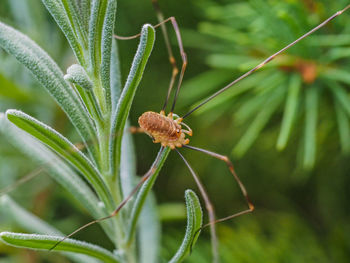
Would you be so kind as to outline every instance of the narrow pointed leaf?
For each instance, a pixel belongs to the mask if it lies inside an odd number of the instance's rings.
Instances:
[[[100,65],[101,61],[101,55],[102,47],[101,49],[103,23],[106,13],[107,6],[108,4],[108,0],[95,0],[91,2],[91,13],[89,23],[89,27],[88,46],[90,58],[90,66],[93,71],[95,77],[99,76]]]
[[[218,97],[214,100],[210,101],[205,107],[199,109],[196,113],[197,115],[202,114],[215,109],[225,104],[226,103],[228,103],[236,97],[254,88],[255,88],[257,83],[263,83],[270,82],[267,77],[266,71],[261,71],[251,77],[246,79],[237,85],[234,89],[228,90],[225,92],[225,96]],[[232,79],[232,74],[231,77]]]
[[[350,100],[348,92],[340,85],[336,82],[334,81],[332,81],[328,83],[328,85],[336,98],[338,103],[339,104],[343,107],[344,111],[350,116]]]
[[[248,129],[233,150],[233,154],[239,156],[243,156],[257,138],[260,133],[267,123],[270,118],[282,101],[284,89],[276,89],[270,93],[272,93],[270,97],[266,100],[265,107],[261,109],[261,110],[250,125]]]
[[[342,151],[345,153],[349,153],[350,151],[350,130],[349,119],[347,115],[337,101],[335,103],[335,108],[337,120],[339,134]]]
[[[39,234],[53,235],[60,236],[64,236],[64,234],[59,231],[52,226],[47,223],[28,211],[21,207],[8,196],[2,196],[0,199],[0,213],[7,217],[11,217],[12,221],[27,231],[32,232]],[[98,263],[97,260],[90,257],[69,252],[70,253],[63,253],[69,258],[70,258],[76,262],[83,263]]]
[[[151,166],[155,168],[153,174],[142,186],[140,190],[137,194],[136,199],[133,205],[131,214],[130,219],[130,224],[128,232],[128,241],[131,242],[131,241],[134,237],[136,230],[138,220],[146,199],[152,188],[164,163],[167,157],[171,150],[169,147],[165,148],[165,149],[161,148],[161,149],[158,153],[156,160],[157,162],[153,163]]]
[[[39,250],[50,250],[56,243],[62,239],[62,237],[45,235],[31,234],[14,233],[8,232],[2,232],[0,235],[2,241],[9,245],[30,249]],[[71,239],[66,239],[57,246],[54,251],[72,252],[87,255],[95,258],[107,263],[119,263],[120,261],[110,252],[101,247],[88,243]]]
[[[139,221],[138,233],[140,261],[141,263],[156,262],[158,261],[160,251],[161,231],[161,227],[160,222],[158,216],[157,206],[155,197],[152,192],[151,192],[146,199],[144,207],[141,213],[142,220]]]
[[[87,184],[80,177],[76,172],[71,169],[69,165],[64,162],[60,157],[45,146],[7,120],[4,114],[0,114],[0,131],[4,137],[6,137],[9,141],[12,144],[22,151],[22,152],[38,161],[48,169],[50,175],[61,185],[84,207],[85,207],[94,218],[100,218],[106,216],[106,212],[104,208],[99,205],[99,202],[95,195]],[[115,232],[110,228],[110,222],[106,222],[101,225],[106,228],[106,232],[111,235]]]
[[[335,81],[339,81],[346,84],[350,84],[350,76],[348,73],[348,71],[340,69],[330,69],[323,72],[323,77],[327,79]]]
[[[113,40],[111,55],[111,73],[110,71],[111,77],[110,76],[111,82],[111,96],[112,112],[114,112],[117,106],[118,100],[119,99],[122,88],[119,57],[118,48],[118,44],[116,40]]]
[[[126,125],[122,141],[122,152],[120,170],[120,177],[122,188],[123,193],[123,197],[124,199],[127,195],[127,194],[131,192],[135,184],[135,181],[137,181],[136,172],[136,161],[135,150],[133,141],[132,136],[129,130],[130,125]]]
[[[102,85],[104,89],[106,94],[107,106],[111,111],[111,83],[110,79],[111,73],[111,58],[112,44],[113,38],[117,4],[116,0],[109,0],[108,3],[105,16],[103,21],[101,41],[101,70],[100,74]]]
[[[190,253],[192,248],[196,242],[200,233],[200,228],[201,230],[203,220],[202,211],[199,200],[195,193],[191,190],[186,190],[185,195],[186,204],[187,210],[187,224],[185,236],[181,245],[178,250],[174,256],[168,263],[178,263],[183,261]]]
[[[198,103],[199,100],[205,96],[209,95],[219,88],[223,86],[227,83],[232,79],[232,71],[226,71],[220,70],[214,69],[216,70],[209,70],[197,75],[190,79],[186,79],[186,81],[181,88],[181,92],[186,95],[177,102],[181,107],[186,106],[193,106],[194,103]],[[202,89],[198,89],[199,86]]]
[[[113,112],[112,119],[112,125],[111,134],[115,135],[111,140],[110,150],[112,159],[111,162],[114,166],[112,171],[114,175],[119,168],[122,136],[115,136],[118,135],[122,135],[125,125],[133,100],[135,94],[138,86],[140,82],[147,62],[152,50],[154,44],[155,38],[155,30],[151,25],[145,24],[142,29],[140,38],[140,42],[133,61],[130,72],[128,76],[127,81],[118,102],[117,109]]]
[[[85,28],[83,24],[82,18],[78,10],[79,8],[77,1],[67,0],[60,0],[65,10],[65,12],[74,31],[77,37],[79,44],[84,48],[83,53],[84,55],[84,50],[86,50],[88,46],[87,39],[88,35],[88,31]]]
[[[314,166],[316,157],[316,148],[317,126],[318,104],[318,96],[319,96],[318,92],[317,87],[313,86],[306,90],[305,105],[305,119],[304,142],[304,157],[303,164],[305,169],[310,169]]]
[[[64,80],[62,72],[55,62],[35,43],[26,36],[12,28],[0,22],[0,46],[3,48],[31,71],[39,82],[45,87],[63,109],[84,140],[86,142],[91,140],[95,143],[95,129],[93,123],[81,101],[71,86]],[[89,148],[95,144],[90,144]]]
[[[14,110],[8,110],[6,113],[7,119],[18,127],[36,138],[44,144],[54,150],[72,164],[85,178],[91,185],[111,211],[113,210],[115,206],[111,195],[102,177],[97,169],[83,153],[66,138],[62,135],[50,127],[30,116],[20,111]]]
[[[82,21],[83,27],[84,25],[85,31],[89,32],[88,31],[89,25],[89,20],[91,8],[91,0],[80,0],[79,2],[78,0],[78,5],[80,14]]]
[[[329,34],[325,35],[317,35],[317,34],[310,37],[309,36],[308,43],[309,45],[318,46],[340,46],[345,45],[346,47],[350,41],[350,36],[347,34],[343,34],[333,35]]]
[[[260,109],[265,108],[264,104],[271,96],[271,90],[278,88],[285,80],[284,75],[279,72],[274,73],[268,70],[266,75],[264,78],[264,74],[261,75],[263,78],[259,80],[258,78],[256,83],[252,82],[253,87],[255,87],[255,92],[257,92],[256,96],[251,96],[247,95],[248,99],[243,104],[234,114],[235,120],[238,124],[242,124],[246,122],[250,122],[252,117],[253,118],[262,110]],[[257,72],[260,73],[266,73],[264,72]]]
[[[5,195],[0,198],[0,202],[1,208],[0,213],[4,214],[4,216],[11,218],[11,221],[14,222],[23,229],[30,232],[34,232],[40,234],[55,235],[59,235],[64,236],[62,233],[47,223],[28,211],[21,207],[13,200],[9,196]]]
[[[267,100],[269,96],[269,94],[265,94],[261,95],[257,95],[251,98],[250,96],[248,97],[246,102],[244,102],[242,106],[234,113],[235,123],[237,123],[237,125],[242,125],[240,124],[248,123],[259,113],[266,103]]]
[[[334,61],[339,59],[348,58],[350,57],[350,48],[346,47],[340,47],[336,48],[332,48],[328,53],[326,56],[327,60],[330,61]]]
[[[69,15],[62,1],[52,0],[42,0],[47,9],[55,20],[58,25],[66,37],[76,57],[81,65],[86,65],[86,62],[84,56],[82,43],[79,43],[78,28],[75,27],[73,19],[78,19],[73,17],[73,12],[69,11]]]
[[[289,88],[287,96],[287,100],[285,106],[283,118],[281,128],[277,142],[277,148],[278,150],[282,150],[286,147],[292,128],[292,126],[296,116],[298,105],[299,92],[302,85],[300,75],[296,74],[292,76],[290,81]]]

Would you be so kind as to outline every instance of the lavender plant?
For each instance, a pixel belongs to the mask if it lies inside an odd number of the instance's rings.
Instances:
[[[121,82],[117,44],[113,39],[114,28],[117,5],[116,0],[41,0],[65,35],[76,58],[76,63],[70,66],[65,74],[48,54],[32,40],[25,35],[4,23],[0,23],[0,46],[29,70],[40,84],[48,91],[65,113],[83,140],[83,147],[76,146],[67,138],[51,127],[21,111],[12,109],[0,114],[0,133],[20,150],[41,164],[56,181],[67,190],[70,200],[80,203],[95,220],[110,215],[129,193],[135,182],[135,165],[132,141],[128,132],[127,120],[137,88],[140,82],[155,40],[155,29],[146,23],[142,28],[139,44],[135,54],[127,80],[123,88]],[[114,250],[110,251],[100,246],[68,238],[54,248],[76,262],[158,262],[159,239],[158,222],[153,208],[155,203],[146,199],[170,150],[159,151],[156,161],[152,166],[153,174],[137,193],[134,199],[116,216],[100,223],[102,228],[114,246]],[[0,233],[1,240],[9,245],[36,250],[50,250],[65,234],[24,209],[6,194],[0,198],[1,212],[12,218],[19,226],[31,234],[7,232]],[[188,220],[184,240],[170,262],[181,262],[189,253],[195,241],[195,237],[202,224],[202,211],[197,197],[190,189],[185,192]],[[143,220],[139,220],[143,212],[148,214]],[[155,242],[141,242],[137,240],[151,240]]]

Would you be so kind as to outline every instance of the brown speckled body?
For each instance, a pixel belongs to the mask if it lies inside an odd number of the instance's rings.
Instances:
[[[190,139],[185,139],[185,135],[184,131],[181,126],[181,119],[176,119],[174,120],[172,116],[165,116],[164,113],[158,113],[149,111],[144,113],[140,116],[138,121],[141,128],[149,135],[154,138],[154,143],[161,143],[164,147],[168,146],[173,149],[176,147],[180,147],[184,144],[188,144]]]

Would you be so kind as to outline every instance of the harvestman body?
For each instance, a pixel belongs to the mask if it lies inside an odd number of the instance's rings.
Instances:
[[[189,143],[189,139],[185,137],[185,133],[192,137],[192,131],[186,124],[182,122],[182,118],[178,118],[174,119],[174,115],[170,112],[166,117],[164,112],[162,111],[159,113],[149,111],[142,114],[139,118],[138,122],[140,126],[142,131],[146,133],[152,137],[154,143],[161,143],[162,146],[165,147],[169,146],[171,149],[175,149],[175,147],[181,147]],[[181,129],[183,124],[188,130]]]
[[[183,119],[208,102],[223,92],[265,65],[272,60],[278,55],[298,42],[311,34],[350,8],[350,5],[346,6],[343,10],[339,11],[319,25],[268,58],[255,67],[210,96],[190,111],[181,117],[173,113],[187,64],[187,58],[184,50],[178,25],[174,17],[164,19],[156,0],[152,0],[158,19],[160,23],[154,26],[154,28],[161,27],[169,56],[169,60],[173,69],[166,99],[162,109],[160,113],[149,111],[145,112],[140,116],[138,121],[140,126],[139,128],[134,127],[130,128],[133,133],[140,132],[148,134],[153,140],[154,143],[161,143],[162,149],[169,147],[177,152],[189,169],[200,191],[205,203],[209,218],[209,222],[197,231],[209,226],[212,238],[212,245],[213,261],[218,263],[217,241],[215,228],[215,224],[253,211],[254,207],[247,194],[247,191],[235,172],[233,165],[230,161],[227,156],[222,155],[206,150],[188,145],[190,141],[186,136],[192,136],[192,131],[189,126],[184,123]],[[248,207],[247,209],[229,216],[219,219],[215,219],[214,209],[204,188],[198,177],[187,161],[177,148],[181,147],[199,151],[225,162],[234,178],[238,184],[244,197],[245,197]],[[166,115],[165,110],[169,100],[172,89],[179,71],[174,58],[165,23],[171,22],[176,34],[182,60],[182,66],[174,99],[170,113]],[[121,202],[111,215],[91,222],[81,227],[55,244],[51,249],[52,250],[63,241],[83,229],[91,225],[102,221],[117,215],[119,212],[138,190],[142,185],[154,172],[156,168],[153,167],[142,177],[140,181],[127,197]],[[114,36],[118,39],[125,40],[137,38],[140,34],[129,37]]]

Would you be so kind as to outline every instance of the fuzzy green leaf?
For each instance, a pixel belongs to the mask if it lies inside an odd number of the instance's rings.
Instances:
[[[109,0],[107,6],[102,28],[101,47],[101,51],[102,55],[101,60],[101,70],[100,74],[102,85],[106,93],[107,107],[109,107],[109,111],[111,108],[111,84],[110,80],[111,70],[111,56],[113,36],[114,31],[114,27],[116,12],[117,3],[116,0]]]
[[[174,256],[168,263],[175,263],[182,262],[189,254],[193,246],[196,242],[200,233],[200,228],[201,230],[203,220],[202,211],[199,200],[195,193],[191,190],[186,190],[185,195],[186,204],[187,210],[187,224],[185,236],[181,245],[178,250]]]
[[[123,199],[127,196],[129,192],[131,192],[134,186],[135,180],[137,180],[136,173],[136,160],[134,144],[132,138],[132,136],[129,130],[129,124],[127,124],[125,128],[123,137],[122,142],[122,152],[120,168],[120,178],[122,186],[123,194]]]
[[[110,102],[111,98],[110,93],[110,65],[112,40],[114,25],[116,6],[116,0],[94,0],[91,4],[91,14],[89,22],[89,26],[88,47],[90,59],[89,73],[94,76],[94,93],[99,103],[102,113],[106,114],[110,112],[111,106]]]
[[[154,194],[151,192],[146,199],[144,207],[141,213],[142,220],[139,221],[138,231],[139,247],[140,261],[141,263],[156,262],[158,261],[160,247],[161,235],[161,227],[158,215],[156,200]]]
[[[11,218],[12,222],[15,222],[19,226],[27,231],[33,232],[41,234],[55,235],[59,235],[64,236],[62,233],[51,226],[47,223],[28,211],[21,207],[7,195],[5,195],[0,198],[1,212],[4,216]]]
[[[52,235],[61,236],[65,235],[33,214],[27,211],[21,207],[8,196],[2,196],[0,199],[0,213],[7,217],[11,217],[11,220],[21,227],[27,231],[34,232],[40,234]],[[76,262],[83,263],[97,263],[97,260],[90,257],[69,252],[70,253],[63,253],[69,258],[70,258]]]
[[[152,188],[164,163],[167,157],[171,150],[169,147],[165,148],[164,150],[163,146],[158,153],[156,160],[152,165],[153,170],[154,168],[154,172],[153,174],[142,186],[136,197],[136,199],[133,205],[131,214],[130,219],[130,224],[128,232],[128,240],[130,243],[133,238],[136,231],[136,228],[138,220],[146,199]]]
[[[119,99],[117,107],[112,116],[112,123],[111,134],[113,135],[111,139],[110,149],[111,153],[111,163],[115,165],[112,168],[112,173],[115,175],[119,168],[122,137],[123,136],[116,136],[123,133],[126,121],[128,117],[135,93],[140,82],[147,62],[153,48],[154,43],[155,39],[155,32],[154,28],[150,24],[145,24],[142,29],[140,38],[140,42],[133,61],[125,86],[121,95]]]
[[[94,218],[100,218],[106,216],[106,212],[104,208],[99,205],[99,202],[95,195],[87,184],[80,177],[76,172],[71,169],[69,165],[64,162],[61,158],[45,146],[7,120],[4,114],[0,113],[0,131],[4,137],[8,138],[9,141],[23,152],[32,158],[38,161],[48,169],[51,176],[60,184],[77,200],[85,207]],[[106,233],[111,235],[115,232],[110,227],[110,222],[106,222],[101,225],[106,228]]]
[[[75,85],[76,89],[92,117],[96,120],[101,121],[103,117],[96,98],[93,93],[93,83],[85,70],[82,66],[77,64],[73,64],[67,69],[67,73],[64,77],[64,79]]]
[[[89,21],[91,8],[91,0],[82,0],[78,1],[78,7],[82,21],[82,25],[83,25],[85,31],[88,32],[89,25]]]
[[[118,49],[118,45],[116,40],[113,40],[112,46],[111,63],[111,73],[111,97],[112,111],[114,112],[117,106],[118,99],[119,99],[122,88],[119,57]]]
[[[282,150],[286,147],[288,139],[292,129],[292,126],[296,116],[298,104],[299,92],[301,88],[302,84],[300,76],[298,74],[294,74],[296,75],[293,75],[290,81],[288,93],[284,111],[283,119],[279,136],[277,142],[277,148],[278,150]]]
[[[90,59],[90,66],[93,71],[95,77],[99,78],[99,73],[101,61],[101,57],[102,47],[101,45],[102,41],[102,37],[103,23],[106,15],[107,5],[113,1],[105,0],[95,0],[91,2],[91,12],[89,24],[89,29],[88,44]]]
[[[305,107],[305,119],[304,142],[304,158],[303,162],[304,168],[309,169],[313,168],[315,163],[316,155],[316,148],[317,126],[318,104],[318,100],[319,92],[316,86],[312,86],[306,90]]]
[[[44,4],[59,26],[66,37],[74,53],[80,64],[87,65],[85,60],[83,51],[84,47],[79,42],[79,37],[76,31],[78,30],[75,26],[73,20],[78,20],[75,16],[75,12],[71,12],[71,10],[66,10],[63,1],[51,0],[42,0],[43,4]]]
[[[67,70],[67,74],[63,78],[74,84],[76,84],[80,86],[86,90],[91,90],[93,86],[93,84],[83,67],[77,64],[72,64]]]
[[[87,50],[88,45],[87,40],[88,36],[88,32],[84,26],[81,15],[80,15],[79,11],[79,7],[77,1],[67,0],[59,0],[61,1],[66,13],[70,23],[77,37],[79,44],[84,48],[83,53],[84,55],[84,51]]]
[[[0,237],[3,242],[9,245],[25,248],[37,250],[50,250],[56,243],[62,239],[62,237],[52,236],[47,235],[29,234],[16,233],[6,232],[1,232]],[[117,257],[107,250],[101,247],[88,243],[71,239],[66,239],[57,246],[54,251],[72,252],[87,255],[95,258],[107,263],[118,263],[120,262]]]
[[[69,118],[80,134],[85,142],[91,141],[95,142],[95,129],[87,111],[81,101],[72,87],[70,87],[63,77],[63,73],[54,61],[49,57],[47,53],[40,48],[37,44],[21,33],[10,27],[0,22],[0,46],[3,48],[31,71],[37,79],[48,91],[54,98],[66,113]],[[92,147],[92,143],[88,148]]]
[[[91,185],[98,194],[102,201],[107,205],[109,210],[112,211],[115,206],[111,195],[108,188],[98,170],[83,153],[66,138],[62,135],[50,127],[30,116],[20,111],[14,110],[8,110],[6,113],[7,119],[21,129],[32,135],[44,144],[54,150],[73,165],[85,178]]]
[[[141,215],[142,220],[140,220],[138,230],[139,260],[141,263],[156,262],[159,256],[160,238],[160,226],[159,219],[157,215],[157,210],[155,198],[151,193],[147,198],[143,209]],[[129,126],[127,125],[125,129],[122,144],[122,152],[120,170],[120,175],[124,199],[129,194],[135,186],[135,182],[139,179],[136,176],[136,168],[134,147],[131,135],[129,131]],[[131,211],[123,209],[123,213],[129,216]],[[128,206],[125,208],[129,208],[134,203],[130,199]]]

